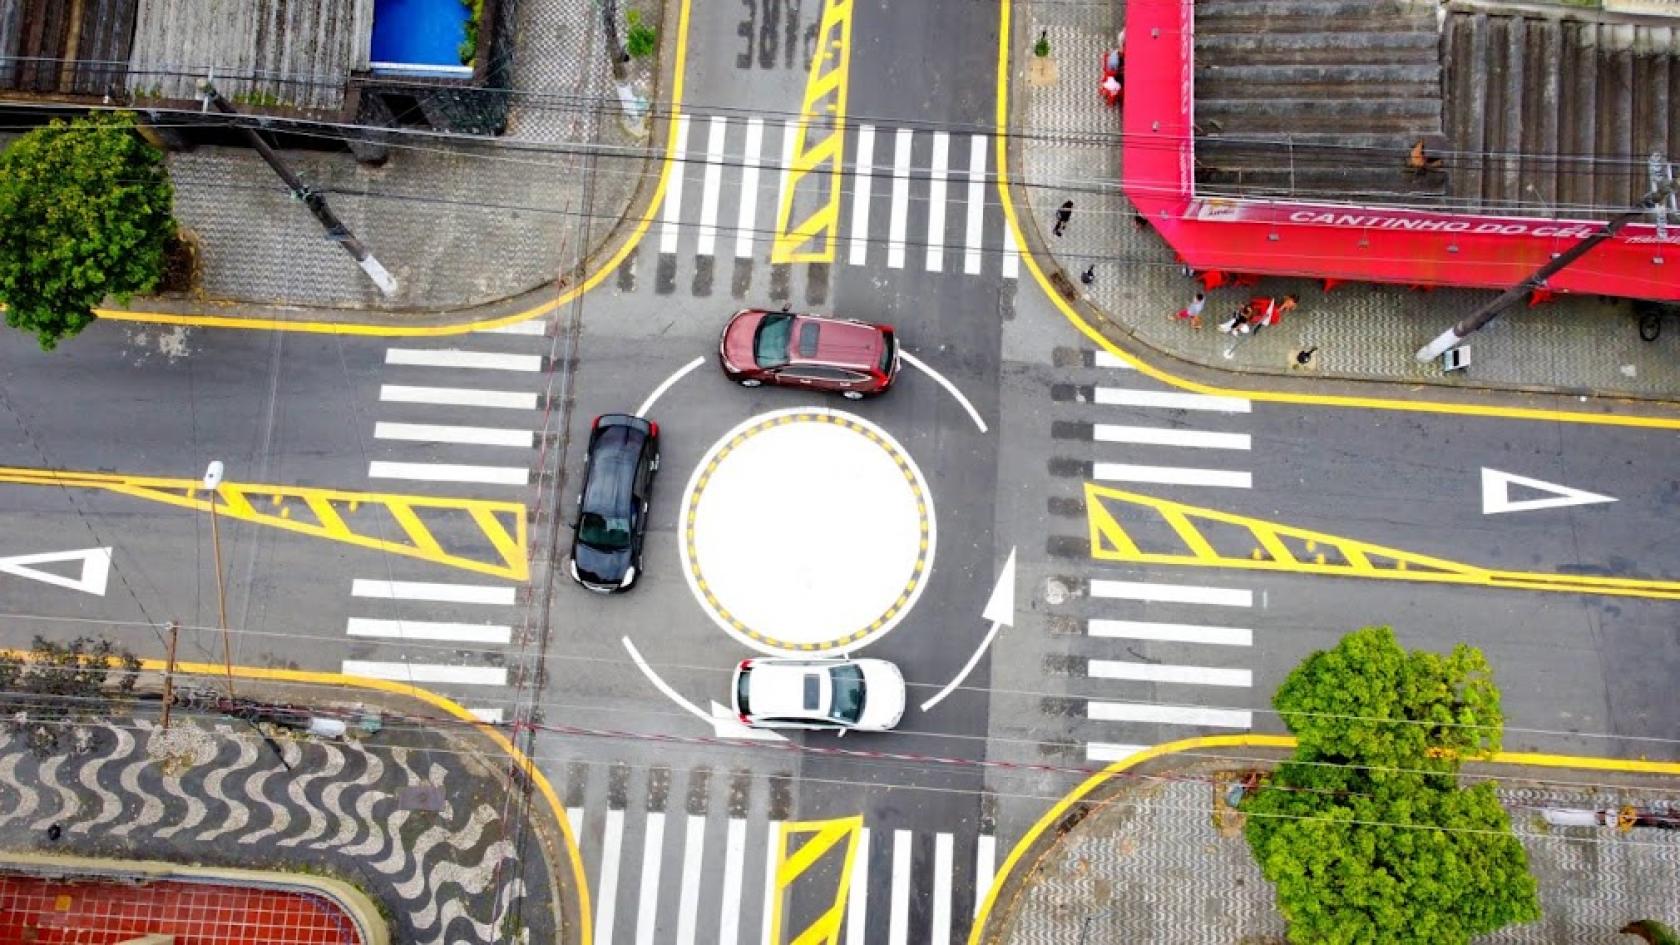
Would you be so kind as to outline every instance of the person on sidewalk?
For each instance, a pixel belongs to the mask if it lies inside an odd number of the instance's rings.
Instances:
[[[1273,326],[1280,323],[1284,314],[1294,309],[1299,304],[1295,295],[1285,295],[1281,300],[1271,297],[1256,297],[1249,302],[1249,309],[1251,313],[1250,322],[1256,334],[1260,329]]]
[[[1056,212],[1056,221],[1053,228],[1053,234],[1058,237],[1063,235],[1072,215],[1074,204],[1072,200],[1066,200]]]
[[[1251,330],[1251,322],[1255,315],[1253,303],[1246,303],[1229,318],[1218,326],[1218,330],[1224,333],[1235,334],[1248,334]]]
[[[1206,304],[1206,296],[1204,292],[1198,291],[1191,302],[1183,309],[1179,310],[1173,317],[1178,320],[1189,320],[1191,329],[1200,330],[1202,326],[1202,320],[1201,316]]]

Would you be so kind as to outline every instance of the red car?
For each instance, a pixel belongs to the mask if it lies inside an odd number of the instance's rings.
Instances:
[[[890,387],[899,370],[899,353],[892,326],[824,316],[750,309],[737,312],[726,326],[720,344],[720,363],[727,377],[747,388],[770,384],[839,392],[849,400],[882,393]]]

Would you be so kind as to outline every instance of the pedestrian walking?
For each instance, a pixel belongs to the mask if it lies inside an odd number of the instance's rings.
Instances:
[[[1066,200],[1056,212],[1056,220],[1053,230],[1053,234],[1058,237],[1063,235],[1072,215],[1074,204],[1072,200]]]
[[[1191,302],[1184,308],[1180,310],[1172,317],[1176,320],[1189,320],[1192,329],[1200,330],[1202,326],[1202,320],[1201,316],[1206,304],[1206,296],[1204,292],[1198,291]]]
[[[1087,268],[1080,276],[1082,284],[1088,287],[1094,283],[1094,264]]]

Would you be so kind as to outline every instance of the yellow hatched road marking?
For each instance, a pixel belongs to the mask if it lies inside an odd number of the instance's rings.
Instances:
[[[826,0],[817,33],[818,45],[805,90],[800,117],[795,127],[791,165],[783,171],[788,177],[777,208],[776,227],[771,259],[773,263],[834,261],[840,200],[853,0]],[[820,193],[816,208],[796,224],[793,220],[793,206],[801,181],[826,169],[826,192]],[[807,136],[815,134],[814,144]]]
[[[224,482],[207,494],[198,480],[178,478],[9,467],[0,467],[0,484],[33,485],[95,489],[199,511],[215,510],[221,516],[366,548],[412,557],[472,572],[517,581],[528,580],[526,507],[518,502],[345,491],[324,488]],[[494,560],[447,551],[419,514],[466,514],[495,552]],[[391,524],[381,521],[364,523],[364,532],[346,520],[342,512],[355,513],[363,507],[384,508],[407,538],[406,542],[383,537]],[[293,517],[288,498],[311,510],[316,520],[312,522]],[[503,521],[504,516],[512,521],[512,531]]]
[[[790,886],[840,844],[845,843],[840,855],[840,868],[832,904],[802,931],[792,938],[788,945],[835,945],[838,941],[851,884],[851,876],[863,822],[862,814],[849,817],[821,821],[789,822],[781,825],[776,850],[775,887],[771,904],[771,945],[783,945],[784,919],[783,912]],[[810,834],[790,855],[789,844],[799,834]]]
[[[1609,577],[1492,569],[1350,538],[1087,483],[1085,493],[1092,557],[1097,560],[1133,563],[1213,567],[1483,586],[1496,588],[1668,599],[1680,599],[1680,581]],[[1168,525],[1182,544],[1143,541],[1121,519],[1149,521],[1152,514]],[[1244,548],[1219,550],[1206,532],[1208,524],[1219,524],[1247,532],[1252,543]],[[1290,542],[1299,543],[1312,558],[1303,561],[1290,550]]]

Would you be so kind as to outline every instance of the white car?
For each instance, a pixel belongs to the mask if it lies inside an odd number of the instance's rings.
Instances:
[[[881,659],[848,659],[754,658],[741,661],[735,670],[732,688],[732,704],[741,722],[749,727],[770,728],[884,731],[892,729],[902,717],[906,703],[906,685],[896,665]]]

